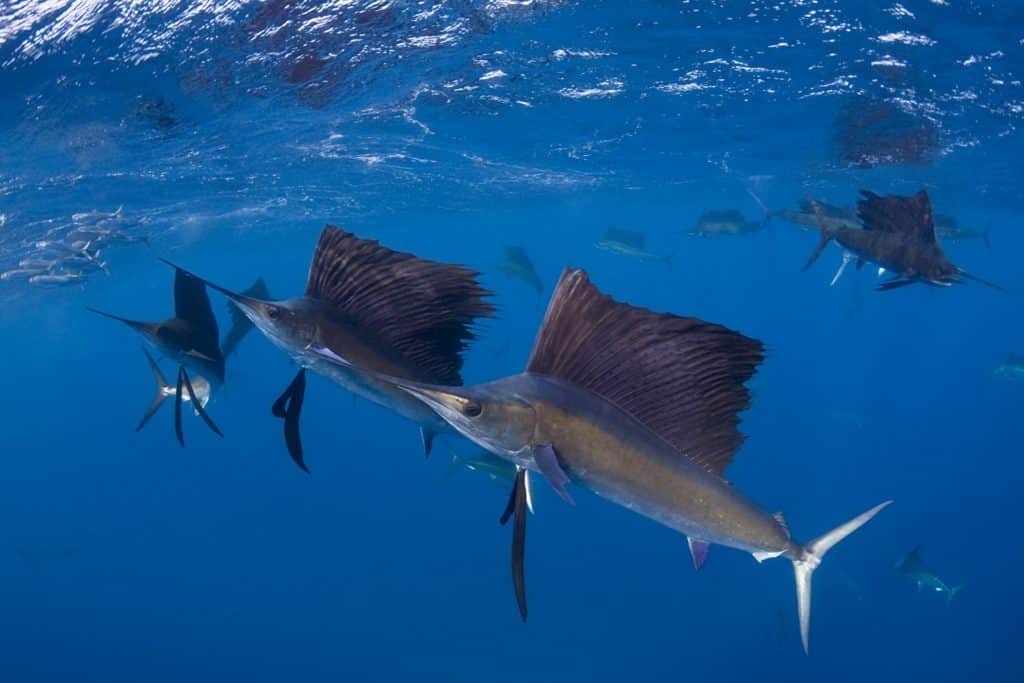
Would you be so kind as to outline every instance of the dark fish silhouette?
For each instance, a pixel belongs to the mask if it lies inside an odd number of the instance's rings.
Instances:
[[[711,210],[702,212],[696,224],[688,233],[691,237],[707,237],[731,235],[745,235],[759,231],[766,225],[766,221],[748,221],[740,211],[734,210],[727,210],[719,211]]]
[[[199,400],[186,368],[203,377],[214,386],[220,386],[224,379],[224,358],[218,343],[218,327],[203,282],[176,267],[174,288],[175,316],[159,322],[142,322],[121,317],[92,308],[90,311],[121,322],[137,332],[156,349],[179,364],[178,382],[176,388],[175,429],[179,442],[184,445],[180,419],[183,396],[186,391],[195,410],[215,433],[221,434],[205,412],[204,401]],[[145,417],[140,425],[144,425],[149,417]]]
[[[953,264],[946,256],[936,238],[930,199],[925,190],[910,197],[891,195],[883,197],[862,189],[864,198],[858,202],[858,214],[863,224],[863,229],[831,226],[824,221],[820,222],[821,240],[803,270],[808,269],[831,241],[837,242],[844,250],[843,262],[832,281],[834,285],[850,262],[856,261],[858,269],[866,262],[874,263],[884,271],[892,272],[893,277],[879,284],[878,290],[888,290],[920,282],[937,286],[947,286],[972,280],[1000,289]]]
[[[646,236],[641,232],[616,228],[609,228],[601,240],[597,241],[594,246],[599,249],[613,253],[645,261],[649,260],[662,261],[667,264],[671,263],[672,256],[661,256],[646,250]]]
[[[357,367],[417,382],[461,384],[462,353],[473,338],[476,319],[493,315],[494,307],[486,300],[492,294],[478,284],[476,272],[460,266],[439,263],[389,249],[372,240],[363,239],[329,224],[322,232],[310,266],[305,294],[288,300],[270,301],[240,294],[208,282],[209,286],[227,295],[264,335],[302,366],[318,372],[360,396],[391,409],[419,424],[425,452],[429,454],[434,435],[451,428],[431,410],[406,392],[366,374],[325,360],[310,349],[314,346],[325,347]],[[289,429],[297,430],[297,409],[290,414],[285,408],[286,435]],[[286,397],[301,407],[303,382]],[[293,459],[305,469],[301,453],[290,450]],[[290,449],[298,442],[289,440]]]
[[[501,267],[502,272],[508,276],[525,282],[535,289],[539,297],[543,292],[543,284],[531,260],[523,247],[519,246],[504,246],[505,257]]]
[[[911,551],[908,555],[895,565],[895,569],[916,582],[919,591],[926,589],[946,595],[947,604],[951,603],[964,586],[956,586],[951,588],[934,573],[923,560],[920,555],[920,545]]]
[[[935,228],[937,236],[944,242],[957,242],[969,240],[981,240],[991,253],[992,249],[990,238],[991,225],[987,225],[982,229],[975,229],[961,225],[954,217],[944,214],[935,214]]]
[[[701,566],[712,543],[748,551],[759,561],[780,556],[791,560],[795,573],[802,641],[807,649],[811,599],[811,576],[827,552],[892,501],[884,502],[805,545],[794,540],[781,516],[764,513],[725,479],[723,472],[742,443],[738,413],[749,407],[750,395],[745,386],[764,356],[761,343],[718,325],[691,318],[660,314],[613,300],[591,284],[584,270],[565,270],[556,288],[525,372],[474,387],[432,386],[391,379],[401,388],[424,401],[461,433],[496,455],[542,475],[563,498],[572,502],[566,485],[574,483],[687,535],[695,565]],[[519,587],[518,555],[522,544],[517,537],[513,557],[518,594],[526,595]],[[324,357],[345,363],[326,350],[317,350]]]
[[[820,230],[823,224],[830,229],[847,228],[858,229],[862,227],[856,207],[843,207],[831,205],[824,202],[808,198],[800,200],[798,210],[777,210],[769,213],[769,218],[776,218],[799,225],[806,230]]]

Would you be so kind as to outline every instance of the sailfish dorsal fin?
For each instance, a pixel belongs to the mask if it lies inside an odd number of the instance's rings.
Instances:
[[[477,282],[478,273],[465,267],[426,260],[412,254],[393,251],[373,240],[363,239],[329,224],[323,229],[310,266],[305,294],[337,307],[390,345],[410,362],[423,369],[435,383],[453,385],[461,384],[462,353],[475,336],[473,328],[476,318],[493,316],[494,308],[486,299],[492,294]]]
[[[881,196],[866,190],[862,190],[863,199],[857,202],[858,214],[865,230],[894,233],[929,243],[937,243],[933,215],[929,195],[923,190],[912,196],[889,195]]]
[[[174,297],[175,317],[188,322],[196,326],[214,339],[218,337],[218,326],[205,285],[201,280],[175,266]]]
[[[721,326],[697,319],[659,313],[619,302],[597,290],[584,271],[565,269],[554,292],[526,370],[559,378],[595,393],[618,406],[670,443],[678,452],[720,475],[742,443],[738,413],[749,406],[750,394],[744,383],[753,376],[764,355],[762,343]]]

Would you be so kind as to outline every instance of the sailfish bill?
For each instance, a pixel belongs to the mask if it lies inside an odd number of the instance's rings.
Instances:
[[[301,368],[290,384],[274,403],[271,410],[273,416],[284,421],[284,431],[286,446],[290,456],[299,468],[308,474],[309,470],[304,461],[299,424],[306,386],[306,368]]]
[[[495,455],[554,479],[549,468],[553,464],[573,483],[701,542],[735,548],[761,559],[783,557],[794,563],[803,647],[808,648],[811,577],[829,549],[867,522],[891,501],[884,502],[807,544],[796,541],[779,515],[765,513],[725,478],[725,470],[743,443],[739,414],[750,406],[750,392],[746,385],[763,359],[763,344],[728,328],[702,320],[651,311],[614,300],[594,287],[584,270],[565,270],[554,292],[525,372],[471,387],[427,385],[387,378],[423,401],[461,433]],[[701,546],[695,544],[695,565],[702,562]]]

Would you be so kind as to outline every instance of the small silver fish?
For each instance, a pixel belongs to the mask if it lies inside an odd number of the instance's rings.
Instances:
[[[80,212],[72,214],[72,221],[76,224],[94,224],[102,220],[114,220],[123,218],[123,205],[112,212],[106,212],[98,210],[92,210],[85,212]]]
[[[58,287],[85,282],[87,278],[83,273],[76,273],[66,272],[57,274],[40,274],[29,277],[28,282],[34,285],[44,287]]]
[[[47,259],[29,258],[19,261],[19,267],[26,269],[49,270],[57,266],[57,260]]]
[[[27,279],[47,273],[48,269],[30,268],[19,268],[0,273],[0,281],[6,281],[22,279]]]

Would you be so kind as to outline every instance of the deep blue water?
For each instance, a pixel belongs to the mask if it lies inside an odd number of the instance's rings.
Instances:
[[[1011,352],[1024,353],[1019,229],[1024,13],[1016,3],[909,0],[905,2],[338,2],[132,3],[78,0],[0,4],[0,271],[49,253],[82,212],[123,210],[122,230],[150,244],[103,248],[107,268],[68,286],[43,289],[15,276],[0,283],[4,471],[0,483],[0,681],[558,680],[1022,680],[1016,644],[1024,601],[1018,528],[1024,384],[994,373]],[[156,259],[164,256],[238,289],[262,274],[276,296],[300,295],[317,235],[327,221],[419,256],[476,267],[499,309],[465,357],[468,383],[521,371],[562,266],[585,267],[599,288],[634,304],[720,322],[764,341],[768,349],[742,427],[748,438],[727,476],[766,511],[783,510],[796,538],[812,538],[885,498],[896,503],[832,552],[815,576],[810,657],[800,650],[791,568],[718,546],[695,573],[682,536],[577,488],[574,509],[540,485],[528,537],[529,622],[519,622],[509,574],[510,529],[497,526],[509,483],[449,465],[452,450],[472,456],[474,447],[449,436],[424,460],[415,426],[312,375],[302,425],[311,476],[290,463],[269,406],[295,371],[289,360],[257,332],[246,338],[209,410],[226,436],[222,441],[186,414],[186,450],[174,441],[170,406],[139,434],[132,431],[153,393],[138,336],[85,310],[88,305],[147,320],[171,314],[172,271]],[[800,270],[818,238],[778,219],[749,236],[696,239],[685,235],[705,209],[737,209],[759,222],[760,206],[791,208],[806,195],[850,205],[861,188],[900,195],[927,189],[937,210],[977,229],[991,224],[991,250],[978,239],[945,244],[954,262],[1009,289],[1002,293],[976,285],[877,292],[871,267],[827,285],[841,257],[833,246],[808,273]],[[925,141],[919,158],[858,159],[840,140],[867,103],[888,108],[889,125]],[[940,578],[966,587],[950,606],[893,570],[894,563],[918,544]],[[670,266],[601,251],[592,246],[611,225],[645,232],[651,252],[674,255]],[[524,245],[546,285],[543,297],[499,271],[503,244]],[[901,146],[864,135],[871,153],[900,155]],[[223,328],[228,320],[223,298],[211,297]]]

